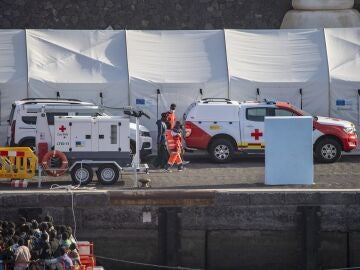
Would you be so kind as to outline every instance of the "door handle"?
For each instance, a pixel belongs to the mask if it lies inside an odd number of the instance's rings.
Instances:
[[[251,128],[255,127],[252,125],[246,125],[246,127]]]

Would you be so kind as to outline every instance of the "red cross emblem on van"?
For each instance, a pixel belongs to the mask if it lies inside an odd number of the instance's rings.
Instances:
[[[59,128],[59,130],[63,133],[66,129],[67,128],[63,125],[62,124]]]

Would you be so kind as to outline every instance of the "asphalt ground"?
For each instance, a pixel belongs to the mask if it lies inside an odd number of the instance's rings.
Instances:
[[[139,174],[138,177],[141,178],[151,179],[151,189],[265,189],[282,188],[287,189],[291,188],[298,189],[360,189],[360,156],[343,156],[338,162],[331,164],[314,164],[314,178],[315,184],[310,186],[306,185],[298,185],[268,186],[264,185],[265,173],[265,158],[262,156],[252,156],[248,155],[235,157],[231,163],[223,164],[213,163],[207,155],[202,153],[185,154],[185,160],[190,161],[185,170],[179,173],[175,167],[170,173],[164,172],[160,169],[151,168],[149,174]],[[93,182],[86,187],[99,190],[106,190],[133,189],[134,183],[134,175],[130,172],[124,172],[121,179],[115,184],[110,186],[103,186],[98,183],[95,176]],[[70,185],[71,181],[70,174],[59,177],[42,176],[42,189],[48,189],[53,185]],[[0,190],[12,190],[9,180],[0,180]],[[37,177],[29,180],[29,185],[27,189],[38,189]],[[152,160],[148,160],[150,165]]]

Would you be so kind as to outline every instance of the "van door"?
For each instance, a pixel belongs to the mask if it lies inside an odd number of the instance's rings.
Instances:
[[[99,135],[98,136],[99,140],[98,141],[98,147],[99,151],[118,151],[119,149],[120,140],[119,133],[119,126],[117,122],[113,121],[99,121],[98,124]]]
[[[242,148],[245,150],[260,150],[264,148],[264,120],[265,116],[269,116],[271,113],[271,108],[267,107],[246,107],[244,113],[245,120],[242,126]]]
[[[81,121],[77,120],[72,122],[70,127],[71,129],[71,145],[72,151],[77,152],[91,152],[92,150],[92,122],[87,119],[83,120],[85,121]],[[60,130],[61,126],[57,128]]]

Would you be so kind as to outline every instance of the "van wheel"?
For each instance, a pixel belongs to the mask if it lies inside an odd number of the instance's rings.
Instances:
[[[115,183],[118,180],[119,176],[119,170],[116,166],[109,164],[105,164],[100,166],[99,167],[99,168],[96,173],[97,173],[97,176],[100,183],[104,185],[111,185]]]
[[[321,163],[333,163],[337,161],[341,156],[341,148],[342,150],[340,143],[333,139],[329,138],[324,138],[316,145],[315,152],[315,160]]]
[[[212,159],[216,162],[221,163],[225,163],[231,161],[232,158],[234,153],[234,147],[231,142],[226,139],[225,139],[220,138],[213,141],[210,146],[209,151],[210,154]]]
[[[22,142],[21,143],[19,146],[22,147],[27,147],[31,148],[32,151],[36,150],[35,149],[35,139],[27,139]]]
[[[80,185],[86,185],[90,183],[92,181],[93,177],[93,172],[92,168],[88,165],[84,164],[77,164],[71,171],[71,176],[73,183],[73,184]]]

